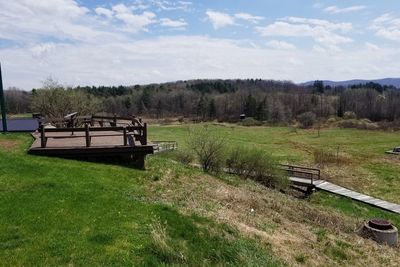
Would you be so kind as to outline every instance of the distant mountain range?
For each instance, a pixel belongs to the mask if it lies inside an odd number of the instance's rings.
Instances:
[[[378,83],[379,84],[383,86],[385,85],[387,86],[391,86],[391,85],[397,88],[400,88],[400,78],[383,78],[385,79],[367,80],[358,79],[343,81],[337,81],[323,80],[324,85],[326,86],[328,85],[333,87],[338,86],[349,86],[359,84],[364,84],[370,82]],[[314,81],[308,81],[310,82],[301,83],[301,85],[306,85],[304,86],[313,85]]]

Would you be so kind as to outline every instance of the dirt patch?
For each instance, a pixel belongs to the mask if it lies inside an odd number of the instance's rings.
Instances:
[[[18,141],[14,140],[8,140],[0,139],[0,150],[7,151],[7,152],[12,151],[17,148],[18,144],[19,144]]]

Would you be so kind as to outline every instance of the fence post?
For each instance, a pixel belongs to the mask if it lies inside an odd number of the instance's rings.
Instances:
[[[144,123],[143,130],[143,134],[142,132],[143,136],[142,136],[143,138],[143,145],[147,145],[147,123]]]
[[[44,148],[46,147],[46,143],[48,142],[46,142],[45,133],[45,129],[43,124],[40,125],[41,142],[41,147]]]
[[[123,142],[124,146],[127,146],[127,130],[125,126],[123,129]]]
[[[86,143],[86,147],[90,147],[91,143],[89,132],[89,124],[85,124],[85,131]]]
[[[117,116],[114,112],[114,116],[113,121],[114,125],[112,126],[116,127],[117,125],[117,117],[116,119]]]
[[[0,106],[2,118],[3,133],[6,133],[7,131],[7,122],[6,113],[5,98],[3,90],[2,76],[1,71],[1,62],[0,65]]]

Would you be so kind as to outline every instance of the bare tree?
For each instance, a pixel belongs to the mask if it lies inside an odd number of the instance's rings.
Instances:
[[[208,172],[211,171],[215,172],[219,172],[224,162],[225,142],[224,138],[217,132],[213,130],[208,126],[201,126],[199,129],[198,127],[189,129],[189,142],[190,148],[194,151],[197,156],[200,163],[204,171]]]
[[[62,117],[71,112],[77,112],[81,114],[90,114],[96,112],[98,108],[98,102],[97,98],[82,91],[74,90],[70,88],[66,88],[54,80],[50,78],[43,83],[43,88],[34,90],[33,89],[31,107],[34,112],[39,112],[48,117],[56,118],[57,117]]]

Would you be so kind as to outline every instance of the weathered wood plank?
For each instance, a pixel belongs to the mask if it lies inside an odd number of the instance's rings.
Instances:
[[[350,198],[376,207],[396,213],[400,214],[400,205],[379,199],[363,194],[354,191],[337,185],[331,183],[323,180],[319,180],[314,182],[316,189],[325,191]]]

